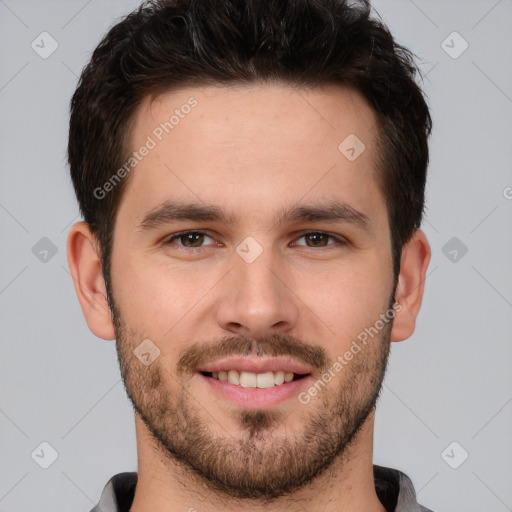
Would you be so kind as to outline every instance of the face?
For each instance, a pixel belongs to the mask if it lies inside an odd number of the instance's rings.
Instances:
[[[344,457],[373,408],[384,376],[390,340],[393,286],[390,233],[384,200],[376,181],[376,119],[372,110],[358,93],[339,86],[297,91],[280,84],[234,88],[191,88],[146,101],[137,111],[131,135],[131,149],[150,148],[133,169],[117,215],[113,246],[111,283],[118,354],[128,394],[163,458],[183,466],[193,477],[229,496],[273,499],[305,485]],[[364,146],[354,144],[354,135],[362,142]]]

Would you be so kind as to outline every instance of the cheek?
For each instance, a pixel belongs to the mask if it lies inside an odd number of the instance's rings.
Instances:
[[[127,322],[138,330],[147,332],[159,338],[170,335],[170,330],[197,306],[208,291],[219,281],[218,272],[212,268],[209,272],[195,270],[185,265],[173,265],[166,261],[154,262],[150,258],[129,260],[125,259],[124,264],[117,267],[113,278],[114,294]]]
[[[304,301],[330,328],[334,334],[337,343],[341,341],[348,343],[367,327],[375,324],[381,314],[387,310],[391,292],[391,269],[383,267],[381,263],[372,266],[366,262],[365,264],[348,267],[317,276],[314,280],[315,286],[303,286],[299,296],[305,297]]]

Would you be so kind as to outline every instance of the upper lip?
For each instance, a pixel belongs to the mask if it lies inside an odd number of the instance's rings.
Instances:
[[[286,373],[292,373],[304,375],[312,372],[311,368],[292,359],[279,357],[238,357],[234,358],[229,358],[221,359],[211,363],[201,366],[197,372],[214,372],[236,370],[257,373],[275,372],[280,370]]]

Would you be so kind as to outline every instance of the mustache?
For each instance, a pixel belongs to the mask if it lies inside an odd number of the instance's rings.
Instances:
[[[274,333],[266,337],[258,340],[245,336],[225,337],[215,342],[196,342],[183,352],[177,361],[177,374],[184,374],[197,371],[198,368],[206,363],[223,358],[228,357],[255,355],[259,357],[267,356],[276,357],[289,357],[303,362],[321,371],[329,366],[330,360],[325,350],[319,346],[315,346],[297,337],[276,333]]]

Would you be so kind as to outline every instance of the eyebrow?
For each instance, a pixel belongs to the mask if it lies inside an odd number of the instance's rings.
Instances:
[[[217,206],[179,201],[166,201],[155,208],[147,212],[138,226],[138,231],[148,231],[176,221],[219,222],[226,225],[231,225],[235,223],[234,215]],[[274,225],[280,225],[307,222],[341,222],[351,224],[365,231],[372,232],[372,223],[367,215],[357,210],[346,202],[335,201],[323,204],[303,205],[289,207],[279,210],[276,216]]]

